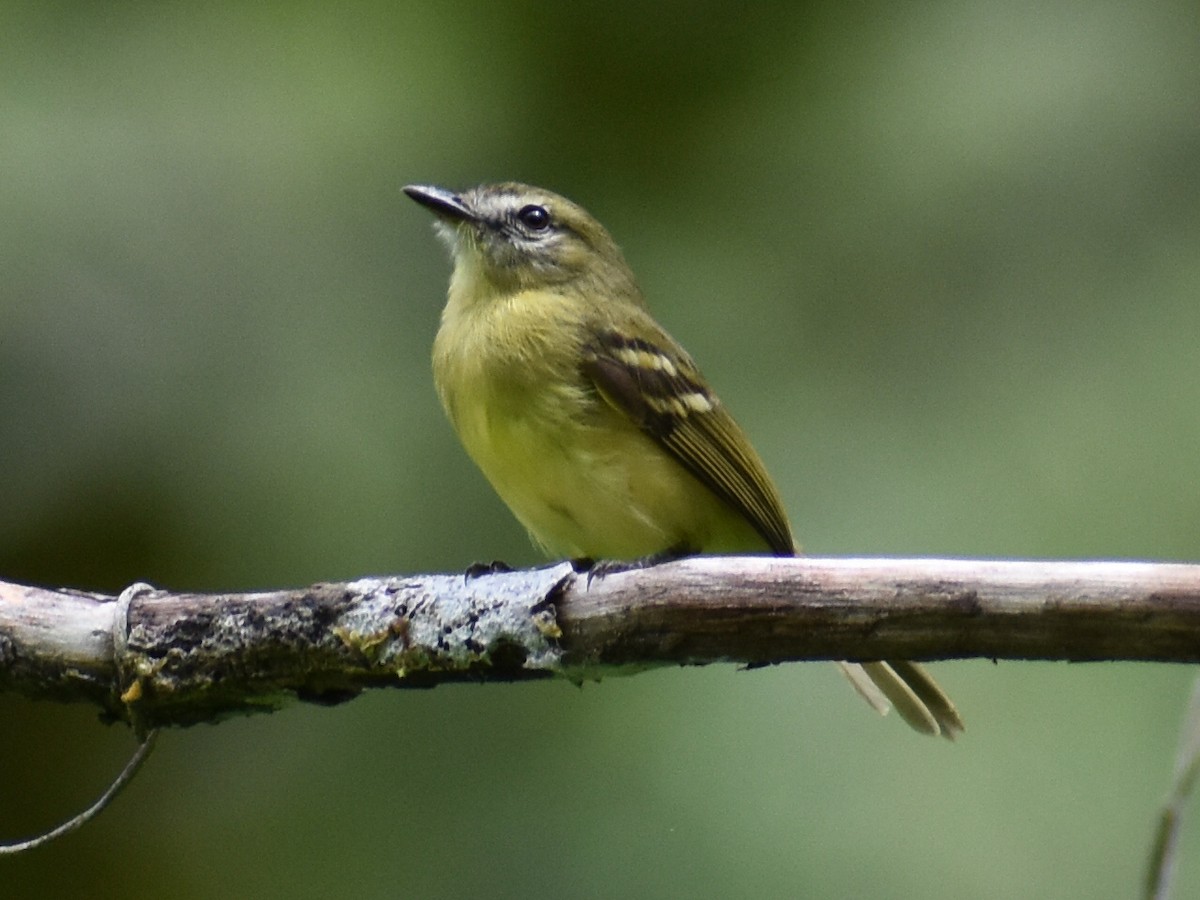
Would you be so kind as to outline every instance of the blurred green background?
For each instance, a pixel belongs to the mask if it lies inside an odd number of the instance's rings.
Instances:
[[[403,183],[522,179],[563,192],[592,210],[621,242],[659,318],[694,354],[768,461],[806,550],[815,554],[1185,559],[1200,557],[1200,359],[1200,20],[1193,0],[1141,3],[586,3],[162,4],[0,3],[0,578],[113,591],[137,579],[188,591],[258,589],[384,573],[457,570],[476,560],[538,561],[532,547],[459,448],[436,403],[427,362],[450,265]],[[1184,667],[964,662],[936,667],[970,725],[957,746],[920,738],[869,713],[829,665],[671,670],[577,688],[559,683],[375,693],[335,709],[307,708],[165,734],[143,774],[98,822],[46,849],[0,863],[4,897],[692,897],[1097,898],[1135,895],[1193,670]],[[0,838],[40,832],[90,802],[133,749],[128,732],[99,725],[92,710],[0,698]],[[1200,822],[1187,834],[1179,897],[1200,893]]]

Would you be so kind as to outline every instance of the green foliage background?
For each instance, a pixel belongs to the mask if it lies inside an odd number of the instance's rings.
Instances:
[[[186,590],[260,589],[379,573],[461,569],[475,560],[537,561],[533,549],[459,449],[436,404],[427,364],[449,267],[423,212],[398,193],[403,183],[523,179],[562,191],[591,209],[623,244],[660,319],[695,355],[764,454],[809,553],[1179,559],[1199,556],[1200,96],[1200,27],[1194,2],[1052,3],[580,3],[168,4],[0,3],[0,578],[114,591],[137,579]],[[538,684],[377,693],[336,709],[308,708],[166,734],[137,783],[96,824],[48,849],[0,864],[3,896],[709,897],[1092,898],[1134,895],[1193,671],[1171,666],[968,662],[936,667],[968,719],[969,733],[953,747],[872,717],[829,666],[664,671],[595,685]],[[133,742],[87,710],[0,698],[0,837],[41,831],[91,800],[123,762]],[[1196,828],[1186,838],[1180,897],[1200,890]]]

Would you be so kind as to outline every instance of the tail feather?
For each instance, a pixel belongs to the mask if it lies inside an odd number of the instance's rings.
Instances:
[[[953,741],[956,735],[965,731],[965,725],[954,703],[944,692],[924,667],[917,663],[908,661],[889,661],[895,675],[905,682],[920,699],[937,721],[941,734]]]
[[[886,715],[891,709],[891,704],[881,690],[869,676],[866,669],[862,665],[839,661],[838,666],[859,695],[880,715]]]
[[[966,727],[953,703],[923,667],[916,663],[905,661],[881,661],[858,664],[840,662],[842,670],[860,695],[879,712],[886,713],[890,702],[904,721],[918,732],[933,735],[941,735],[951,740]]]

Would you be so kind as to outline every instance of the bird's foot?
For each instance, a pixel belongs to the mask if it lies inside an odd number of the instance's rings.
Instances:
[[[500,560],[494,560],[488,563],[479,562],[471,564],[465,571],[464,577],[467,582],[486,575],[506,573],[513,571],[512,567]]]

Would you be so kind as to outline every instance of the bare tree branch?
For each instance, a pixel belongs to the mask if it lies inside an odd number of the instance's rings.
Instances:
[[[1161,810],[1148,862],[1143,896],[1149,900],[1168,900],[1171,894],[1178,868],[1184,818],[1200,772],[1200,679],[1196,679],[1184,719],[1169,795]]]
[[[0,856],[18,855],[40,848],[83,827],[101,814],[133,779],[153,750],[158,731],[152,729],[142,741],[119,775],[113,780],[100,797],[85,809],[59,825],[32,838],[0,844]]]
[[[330,704],[348,699],[369,686],[426,687],[449,681],[565,677],[577,680],[662,665],[734,662],[753,666],[807,659],[937,659],[975,657],[1014,659],[1200,661],[1200,565],[1154,563],[708,557],[591,578],[567,565],[469,578],[457,574],[374,578],[287,591],[238,594],[178,594],[135,585],[118,597],[0,583],[0,689],[31,697],[93,702],[106,717],[131,723],[140,731],[274,708],[290,697]]]

